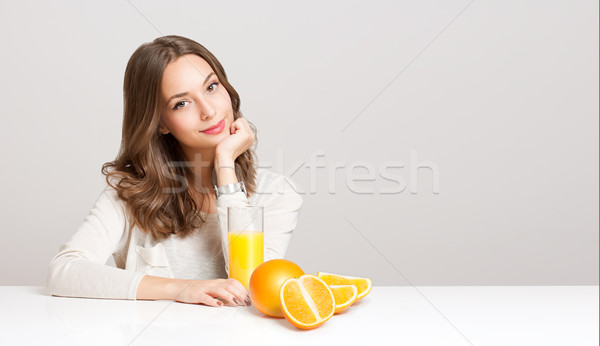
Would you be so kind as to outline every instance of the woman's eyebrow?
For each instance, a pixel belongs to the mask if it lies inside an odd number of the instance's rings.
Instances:
[[[174,95],[172,96],[167,100],[167,104],[173,99],[180,97],[185,96],[189,93],[186,91],[187,92],[182,92]],[[203,85],[207,83],[210,78],[216,73],[212,72],[204,79]]]

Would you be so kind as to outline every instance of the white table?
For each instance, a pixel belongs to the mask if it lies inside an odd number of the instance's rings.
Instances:
[[[285,320],[264,316],[253,307],[223,307],[219,308],[166,301],[137,301],[50,297],[43,287],[17,286],[1,286],[0,291],[0,344],[5,345],[180,345],[357,345],[575,345],[598,345],[599,327],[599,315],[598,286],[404,286],[398,287],[384,286],[374,287],[368,296],[342,314],[336,315],[319,328],[308,331],[299,330]]]

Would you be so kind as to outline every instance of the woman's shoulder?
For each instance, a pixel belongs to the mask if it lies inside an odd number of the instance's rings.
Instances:
[[[110,207],[113,211],[122,213],[126,210],[125,205],[123,200],[119,196],[118,192],[115,187],[114,182],[115,181],[111,181],[111,184],[106,183],[100,192],[98,196],[95,205],[101,205],[105,207]]]
[[[257,168],[256,171],[256,180],[257,186],[261,185],[262,186],[278,179],[284,175],[282,175],[267,169],[263,168]]]
[[[267,188],[271,185],[276,182],[281,182],[286,181],[295,186],[296,184],[293,179],[284,175],[265,168],[256,168],[256,182],[257,190],[259,186],[263,188]]]
[[[297,184],[295,182],[292,178],[286,176],[264,168],[259,168],[255,171],[257,172],[256,185],[256,191],[259,192],[292,191],[298,192]]]

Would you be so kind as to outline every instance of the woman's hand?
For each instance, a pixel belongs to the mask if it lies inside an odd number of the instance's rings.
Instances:
[[[234,162],[237,158],[240,155],[250,148],[254,144],[255,136],[247,120],[243,118],[239,118],[233,122],[229,130],[230,131],[230,135],[219,143],[215,149],[215,159],[218,159],[223,162]]]
[[[249,306],[252,304],[248,293],[244,286],[236,279],[230,278],[228,279],[202,280],[178,280],[176,285],[173,287],[175,299],[174,300],[178,302],[199,304],[199,303],[215,307],[223,306],[223,301],[232,306],[244,305]]]

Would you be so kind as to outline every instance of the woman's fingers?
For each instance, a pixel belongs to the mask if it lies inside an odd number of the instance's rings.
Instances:
[[[196,297],[187,297],[183,299],[177,299],[176,301],[185,303],[202,304],[209,306],[217,307],[224,306],[223,302],[214,297],[207,293],[198,293],[194,295]]]
[[[253,146],[255,138],[254,133],[246,119],[242,118],[237,118],[231,125],[230,131],[231,135],[221,141],[215,149],[215,153],[223,158],[230,158],[234,160],[247,150]]]
[[[248,132],[250,134],[252,134],[252,131],[248,122],[245,118],[239,118],[232,123],[236,130],[240,130]]]
[[[223,288],[217,288],[214,293],[218,298],[223,300],[224,301],[229,305],[235,306],[240,305],[239,299],[235,297],[232,293],[227,290]]]
[[[245,123],[245,119],[243,118],[239,118],[233,122],[232,125],[232,129],[231,133],[234,134],[238,132],[239,130],[243,128]]]
[[[226,305],[236,306],[245,305],[250,306],[251,304],[248,291],[237,279],[230,278],[228,279],[202,280],[195,280],[183,290],[183,291],[175,300],[179,302],[199,304],[215,307],[220,307]]]
[[[246,301],[249,296],[247,290],[238,280],[231,278],[225,280],[223,285],[218,292],[219,296],[225,299],[229,302],[234,305],[247,305]]]
[[[242,118],[237,119],[240,120],[240,124],[238,125],[238,129],[241,129],[243,133],[247,134],[246,148],[245,146],[244,151],[251,147],[254,142],[254,133],[246,119]]]
[[[232,123],[231,134],[238,134],[242,139],[240,143],[238,155],[246,151],[253,145],[254,141],[254,133],[251,128],[249,124],[245,118],[239,118]]]
[[[229,304],[234,306],[243,305],[247,305],[248,296],[249,296],[247,291],[245,288],[238,280],[230,278],[231,279],[226,279],[218,280],[215,285],[206,293],[214,297],[213,300],[217,300],[218,303],[212,302],[206,305],[217,306],[223,306],[221,300]],[[217,305],[220,303],[222,305]]]
[[[227,279],[229,287],[228,289],[238,300],[240,305],[249,305],[250,300],[249,295],[249,293],[239,280],[232,278],[228,278],[230,279]]]

